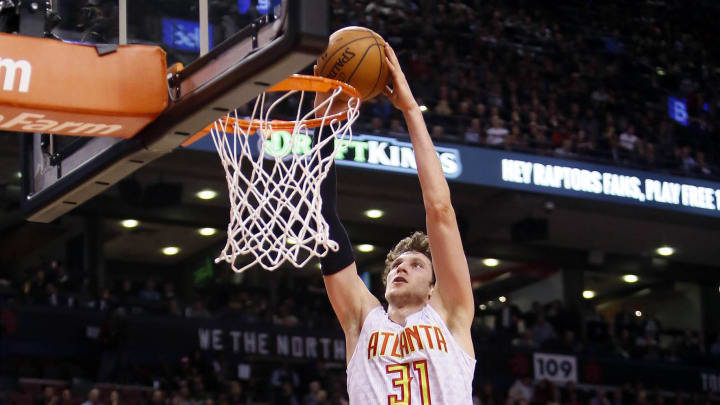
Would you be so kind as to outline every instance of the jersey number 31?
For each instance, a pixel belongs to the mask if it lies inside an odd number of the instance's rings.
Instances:
[[[431,405],[430,391],[427,364],[427,360],[420,360],[415,362],[389,365],[385,366],[387,374],[397,375],[397,377],[392,379],[393,386],[400,388],[400,394],[388,395],[388,405],[411,405],[411,391],[410,384],[413,378],[412,374],[414,370],[417,374],[417,382],[419,380],[421,401],[420,404],[425,405]]]

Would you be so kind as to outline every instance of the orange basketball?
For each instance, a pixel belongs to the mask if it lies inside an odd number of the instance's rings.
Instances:
[[[390,74],[385,57],[385,42],[382,37],[373,31],[364,27],[352,26],[338,30],[330,36],[328,48],[317,61],[318,75],[338,80],[349,84],[357,89],[361,96],[362,102],[376,97],[388,83]]]

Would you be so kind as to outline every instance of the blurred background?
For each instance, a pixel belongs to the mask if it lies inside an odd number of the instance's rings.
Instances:
[[[473,391],[477,405],[621,405],[720,404],[720,141],[718,129],[720,63],[717,50],[719,3],[710,0],[556,1],[495,0],[457,1],[331,1],[331,30],[359,24],[380,33],[395,48],[439,151],[457,165],[446,166],[470,267],[477,308],[473,331],[477,361]],[[0,405],[102,405],[347,404],[344,341],[326,296],[317,264],[271,272],[254,269],[240,275],[212,262],[225,243],[228,203],[224,175],[211,145],[203,142],[160,159],[50,225],[26,222],[20,210],[20,135],[0,133]],[[401,116],[382,96],[364,104],[354,128],[357,142],[376,141],[373,158],[339,161],[339,211],[354,244],[361,275],[372,292],[381,299],[384,254],[400,239],[425,226],[417,179],[392,158],[392,148],[408,147],[409,138]],[[190,63],[200,55],[198,3],[186,0],[142,1],[128,1],[128,41],[163,46],[170,62]],[[118,1],[64,0],[52,4],[58,19],[51,34],[64,40],[106,43],[118,42]],[[209,40],[212,48],[258,17],[271,12],[280,1],[214,0],[209,3]],[[591,186],[582,170],[599,173],[599,190]],[[8,2],[0,2],[0,17],[8,21]],[[523,176],[522,164],[533,166],[534,176]]]

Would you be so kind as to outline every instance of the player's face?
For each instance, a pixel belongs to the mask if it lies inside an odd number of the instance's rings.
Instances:
[[[389,303],[396,299],[402,298],[417,301],[426,301],[430,296],[432,289],[432,263],[424,254],[417,252],[406,252],[402,254],[392,263],[391,268],[387,275],[385,296]]]

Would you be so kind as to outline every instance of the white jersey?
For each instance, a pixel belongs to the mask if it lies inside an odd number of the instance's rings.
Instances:
[[[370,311],[363,324],[358,341],[347,368],[347,385],[351,405],[472,405],[472,384],[475,362],[457,343],[440,316],[430,305],[426,305],[423,309],[407,317],[404,327],[390,320],[383,307],[379,306]]]

